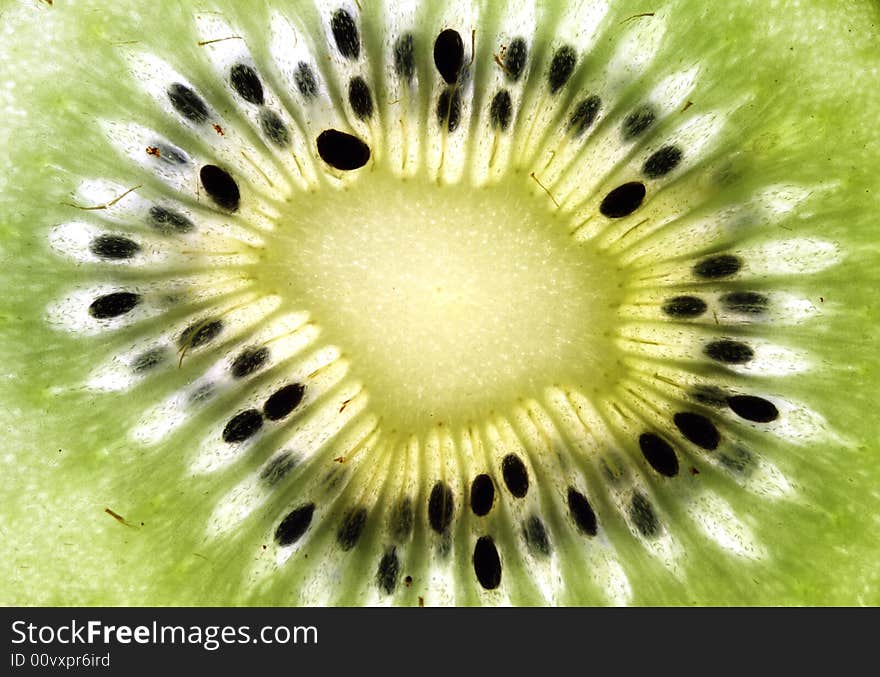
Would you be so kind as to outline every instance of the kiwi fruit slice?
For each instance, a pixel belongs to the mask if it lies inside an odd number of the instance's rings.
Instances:
[[[505,1],[204,2],[195,11],[178,2],[23,2],[4,9],[0,216],[3,460],[3,601],[10,604],[219,605],[876,604],[878,597],[878,473],[876,400],[877,178],[876,3],[803,1],[796,8],[739,0],[718,7],[701,2]]]

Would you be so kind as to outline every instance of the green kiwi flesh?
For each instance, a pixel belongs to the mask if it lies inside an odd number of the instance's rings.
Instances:
[[[3,471],[0,548],[7,570],[0,593],[3,604],[209,605],[880,604],[877,386],[877,195],[877,4],[804,1],[796,10],[743,0],[717,7],[688,0],[668,2],[210,2],[193,14],[176,3],[22,3],[2,10],[2,94],[0,222]]]

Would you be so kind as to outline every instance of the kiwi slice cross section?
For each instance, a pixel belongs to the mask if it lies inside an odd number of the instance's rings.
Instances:
[[[797,12],[746,0],[716,6],[685,0],[658,3],[530,1],[208,3],[207,7],[82,1],[4,9],[12,37],[0,49],[12,85],[2,93],[9,172],[0,184],[5,445],[3,601],[20,604],[525,605],[644,604],[878,604],[877,537],[878,425],[874,416],[877,254],[873,241],[880,90],[872,60],[878,9],[871,3],[806,2]]]

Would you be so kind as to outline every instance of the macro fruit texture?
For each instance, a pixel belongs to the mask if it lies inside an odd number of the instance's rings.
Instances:
[[[125,2],[21,2],[0,10],[4,170],[0,178],[3,482],[0,522],[4,603],[127,605],[458,604],[878,604],[878,519],[877,308],[878,7],[872,2],[504,2],[212,2],[193,12],[177,3]]]

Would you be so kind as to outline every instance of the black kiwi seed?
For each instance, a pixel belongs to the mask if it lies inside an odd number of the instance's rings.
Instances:
[[[744,291],[726,293],[720,297],[721,302],[727,309],[738,313],[747,314],[759,314],[765,312],[769,304],[769,300],[767,296],[756,292]]]
[[[459,88],[448,87],[443,90],[438,98],[436,113],[438,121],[442,126],[445,123],[449,132],[453,132],[458,128],[460,121],[461,95]]]
[[[251,67],[245,64],[236,64],[230,70],[230,83],[235,91],[246,101],[255,105],[262,105],[264,102],[264,96],[262,84],[255,70]]]
[[[222,432],[222,439],[229,444],[241,442],[251,437],[262,428],[263,420],[261,413],[255,409],[248,409],[237,414],[228,421]]]
[[[170,209],[156,205],[150,208],[148,215],[150,223],[153,227],[165,234],[179,233],[180,234],[190,232],[196,227],[187,217],[180,213]]]
[[[348,96],[349,103],[353,111],[358,118],[362,120],[369,119],[373,114],[374,110],[373,103],[369,87],[364,79],[360,76],[356,76],[351,79],[349,83]]]
[[[277,146],[282,148],[287,146],[290,141],[289,131],[280,116],[272,110],[266,108],[260,111],[260,125],[263,132],[270,141]]]
[[[591,537],[597,535],[597,519],[594,511],[587,498],[582,494],[572,487],[568,487],[567,502],[570,514],[580,532]]]
[[[656,118],[656,114],[654,108],[649,104],[644,104],[631,112],[624,120],[622,131],[622,135],[625,140],[631,140],[645,132],[654,122]]]
[[[742,262],[738,257],[728,254],[720,254],[722,255],[713,256],[701,261],[694,266],[693,271],[696,276],[707,279],[716,279],[730,276],[738,272],[742,266]]]
[[[363,507],[359,507],[353,509],[346,514],[337,532],[336,537],[339,544],[343,551],[349,551],[356,545],[362,533],[367,520],[367,510]]]
[[[353,61],[358,58],[360,51],[360,40],[357,26],[352,16],[345,9],[339,9],[332,15],[331,22],[331,29],[337,48],[342,56]]]
[[[475,573],[478,581],[483,588],[490,590],[497,588],[501,581],[501,561],[493,539],[489,536],[481,536],[476,543],[472,559]]]
[[[478,516],[483,516],[489,513],[493,505],[495,492],[494,483],[488,474],[480,474],[475,477],[471,485],[470,494],[470,505],[474,514]]]
[[[502,131],[506,131],[510,123],[512,116],[512,103],[510,95],[507,90],[500,90],[494,96],[490,106],[490,118],[492,126],[496,129]]]
[[[410,32],[400,36],[395,43],[394,50],[394,66],[395,72],[402,80],[411,81],[415,74],[415,61],[414,38]]]
[[[750,361],[754,356],[754,351],[746,344],[737,341],[726,339],[710,342],[704,349],[705,354],[712,359],[727,364],[744,364]]]
[[[90,249],[93,254],[101,258],[113,260],[122,260],[131,258],[141,250],[140,245],[128,238],[122,236],[112,235],[101,235],[92,241]]]
[[[263,408],[263,412],[266,418],[271,421],[276,421],[285,417],[293,411],[301,402],[304,396],[305,388],[302,384],[296,383],[286,385],[274,392],[265,402]]]
[[[502,461],[502,472],[503,478],[508,489],[513,496],[517,498],[522,498],[526,496],[529,486],[529,479],[527,470],[524,464],[520,458],[514,454],[507,454]]]
[[[307,62],[299,62],[296,69],[294,76],[295,83],[300,94],[306,99],[312,99],[316,97],[318,92],[318,83],[312,68]]]
[[[168,97],[172,105],[178,113],[188,120],[197,123],[202,123],[206,121],[209,115],[207,107],[202,98],[191,89],[180,83],[174,83],[168,87],[167,92]]]
[[[230,174],[223,169],[214,165],[204,165],[200,171],[200,179],[207,193],[218,206],[229,211],[235,211],[239,208],[240,200],[240,194],[238,186]]]
[[[683,436],[694,444],[704,449],[713,450],[717,448],[720,441],[720,434],[716,427],[709,419],[702,415],[690,412],[681,412],[674,414],[673,419],[676,426]]]
[[[551,94],[555,94],[567,83],[573,72],[577,61],[577,53],[571,46],[565,45],[556,50],[552,58],[548,75],[548,83]]]
[[[600,206],[600,213],[609,218],[621,218],[630,215],[640,207],[646,194],[646,189],[644,184],[640,182],[628,182],[613,189],[604,198]]]
[[[519,80],[525,68],[528,54],[528,47],[526,42],[522,37],[517,37],[512,40],[505,51],[503,63],[506,76],[510,81],[515,82]]]
[[[727,403],[731,410],[739,416],[744,419],[756,422],[765,423],[773,421],[777,419],[779,415],[778,409],[772,402],[760,397],[748,395],[735,395],[727,398]]]
[[[275,534],[275,538],[279,545],[284,546],[290,545],[294,543],[302,537],[309,527],[313,517],[315,507],[314,503],[309,503],[296,508],[290,512],[281,522],[276,529]]]
[[[409,537],[412,532],[414,521],[414,510],[412,498],[404,497],[397,505],[392,515],[390,525],[392,535],[396,541],[402,543]]]
[[[295,458],[291,452],[286,451],[276,456],[260,471],[260,478],[270,486],[277,484],[283,478],[296,466],[297,462]]]
[[[231,372],[234,378],[241,379],[255,372],[264,366],[269,357],[269,350],[264,346],[259,348],[248,348],[242,351],[234,360],[231,366]]]
[[[90,315],[97,319],[107,319],[123,315],[127,313],[137,306],[141,299],[141,295],[131,292],[114,292],[97,298],[91,303],[88,310]]]
[[[132,363],[132,368],[135,372],[139,373],[148,371],[154,368],[163,362],[167,356],[167,351],[165,347],[160,346],[148,350],[138,356]]]
[[[323,161],[335,168],[343,171],[354,170],[362,167],[370,160],[370,148],[366,143],[354,136],[334,129],[324,130],[318,137],[317,142],[318,152]]]
[[[208,343],[219,335],[223,328],[223,324],[219,319],[207,322],[201,321],[191,325],[182,332],[178,340],[179,347],[184,348],[197,348]]]
[[[583,135],[588,128],[592,125],[598,115],[601,105],[601,98],[596,95],[592,95],[579,102],[573,111],[569,119],[568,125],[575,137]]]
[[[453,84],[457,81],[464,62],[464,47],[462,39],[458,32],[452,29],[445,29],[439,34],[434,43],[433,56],[435,65],[441,76],[447,84]]]
[[[655,179],[663,176],[667,174],[677,167],[683,156],[682,150],[674,146],[664,146],[651,155],[644,164],[643,169],[643,173],[647,178]]]
[[[633,494],[630,504],[629,515],[639,533],[646,537],[651,537],[657,534],[659,529],[659,523],[652,507],[648,499],[642,494],[637,492]]]
[[[640,449],[644,457],[655,471],[667,477],[674,477],[679,472],[679,465],[677,457],[671,445],[662,438],[653,433],[642,433],[638,440]]]
[[[551,550],[551,546],[544,522],[536,515],[532,515],[527,519],[523,525],[523,536],[530,549],[537,554],[546,556],[550,554]]]
[[[678,296],[666,300],[663,304],[662,309],[665,314],[674,317],[696,317],[704,313],[707,309],[707,305],[701,298],[690,296]]]
[[[454,510],[454,497],[451,490],[446,484],[441,481],[437,481],[434,485],[430,494],[428,504],[428,516],[430,525],[434,531],[441,534],[445,532],[451,523]]]
[[[394,546],[387,548],[379,563],[376,576],[377,586],[387,594],[392,594],[397,585],[400,569],[400,562],[395,550]]]

